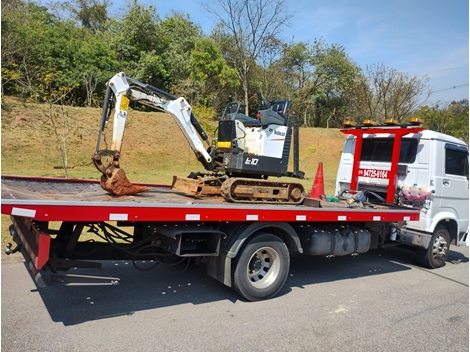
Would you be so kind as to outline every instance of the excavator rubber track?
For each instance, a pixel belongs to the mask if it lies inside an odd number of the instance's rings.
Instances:
[[[300,204],[304,201],[305,195],[305,191],[303,185],[295,182],[275,181],[262,180],[249,178],[230,178],[222,184],[220,191],[226,201],[236,203],[263,204],[284,204],[295,205]]]

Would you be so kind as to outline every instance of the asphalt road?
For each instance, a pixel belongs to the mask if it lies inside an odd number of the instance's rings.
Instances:
[[[469,351],[469,248],[452,247],[447,266],[437,270],[422,269],[417,263],[414,253],[396,248],[383,251],[372,251],[355,258],[350,257],[326,258],[292,255],[290,275],[284,288],[275,299],[254,303],[244,301],[230,289],[206,275],[204,265],[192,266],[182,273],[180,268],[158,267],[150,271],[137,271],[129,261],[104,262],[104,267],[110,274],[122,278],[119,286],[105,287],[59,287],[37,288],[21,262],[2,263],[1,350],[5,351],[114,351],[335,351]]]

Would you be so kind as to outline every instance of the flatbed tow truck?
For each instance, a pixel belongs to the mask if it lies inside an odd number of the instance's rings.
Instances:
[[[247,300],[254,301],[272,298],[281,290],[289,274],[291,251],[330,258],[338,256],[356,256],[369,250],[391,246],[405,246],[415,250],[421,262],[427,267],[438,268],[445,265],[450,244],[465,245],[468,231],[468,148],[463,142],[446,135],[425,132],[421,125],[392,125],[353,127],[342,131],[347,135],[337,178],[337,201],[329,202],[324,198],[322,164],[320,164],[310,194],[300,202],[231,202],[221,194],[195,196],[176,190],[169,185],[153,184],[130,184],[146,190],[140,193],[116,196],[97,180],[71,179],[1,175],[1,213],[11,216],[10,233],[15,244],[7,244],[6,254],[21,251],[31,275],[38,286],[61,285],[117,285],[120,278],[111,277],[101,269],[101,260],[132,260],[138,270],[145,260],[146,270],[157,265],[188,265],[193,262],[205,263],[208,275],[230,287]],[[224,161],[235,154],[240,161],[243,156],[238,147],[225,154]],[[250,192],[263,192],[264,183],[253,184]],[[264,133],[270,132],[255,126],[250,131]],[[380,158],[373,161],[375,151]]]
[[[419,220],[419,209],[405,208],[391,205],[362,208],[353,208],[337,203],[324,202],[322,207],[286,205],[232,204],[225,202],[222,197],[207,197],[195,199],[173,191],[169,185],[146,185],[150,190],[139,195],[114,197],[102,189],[98,181],[36,177],[2,176],[2,214],[11,214],[12,224],[9,229],[17,248],[7,248],[11,252],[20,250],[34,279],[39,286],[54,284],[77,285],[116,285],[120,280],[101,273],[94,275],[77,275],[72,273],[74,268],[91,268],[95,273],[100,267],[99,260],[121,259],[136,260],[152,260],[156,263],[171,265],[180,261],[206,257],[208,274],[229,286],[251,301],[272,297],[282,288],[289,270],[289,248],[302,253],[327,256],[356,255],[379,245],[378,240],[374,242],[367,227],[384,227],[396,222]],[[81,235],[87,232],[100,232],[105,241],[79,241]],[[60,223],[55,230],[48,226],[55,222]]]

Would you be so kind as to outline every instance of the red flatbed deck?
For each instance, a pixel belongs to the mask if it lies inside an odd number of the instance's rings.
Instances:
[[[21,216],[41,221],[81,221],[92,222],[111,221],[194,222],[243,221],[291,222],[297,221],[318,222],[379,222],[419,220],[419,209],[391,206],[379,206],[364,208],[350,208],[338,203],[322,202],[320,208],[297,205],[255,204],[226,203],[222,197],[193,197],[172,191],[170,185],[147,185],[151,190],[134,196],[114,197],[101,188],[98,181],[94,180],[15,176],[5,176],[1,180],[1,214]]]

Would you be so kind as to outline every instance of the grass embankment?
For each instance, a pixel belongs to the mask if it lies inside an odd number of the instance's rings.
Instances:
[[[170,115],[162,113],[149,113],[130,110],[122,149],[121,164],[131,182],[141,182],[171,184],[173,175],[185,176],[194,171],[202,171],[203,167],[197,160],[176,123]],[[64,177],[60,154],[50,118],[49,106],[42,104],[23,103],[16,99],[5,97],[2,104],[1,161],[1,174],[6,175]],[[67,139],[68,168],[67,173],[69,178],[99,179],[100,175],[91,162],[91,156],[95,151],[101,113],[100,108],[73,108],[68,106],[64,113],[59,107],[55,107],[53,112],[58,132]],[[338,129],[300,128],[300,169],[305,172],[306,178],[301,181],[309,193],[311,189],[319,163],[323,161],[323,168],[326,193],[333,195],[337,168],[344,138]],[[5,241],[11,241],[7,229],[9,222],[8,217],[2,215],[2,251]],[[202,120],[208,134],[211,139],[217,126],[217,120]],[[112,136],[112,126],[108,126],[106,139],[102,139],[102,150],[106,140],[111,144]]]

